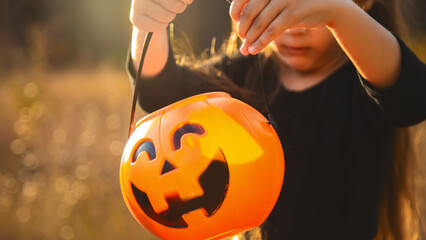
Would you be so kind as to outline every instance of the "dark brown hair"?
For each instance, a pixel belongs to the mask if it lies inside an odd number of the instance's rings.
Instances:
[[[396,128],[394,148],[394,158],[384,186],[379,212],[379,219],[376,240],[392,240],[417,239],[419,232],[422,228],[419,214],[417,208],[417,203],[414,190],[414,186],[416,163],[413,153],[410,135],[407,128]],[[369,15],[394,34],[399,35],[403,34],[408,35],[407,26],[407,22],[402,14],[399,0],[375,0],[372,8],[368,11]]]

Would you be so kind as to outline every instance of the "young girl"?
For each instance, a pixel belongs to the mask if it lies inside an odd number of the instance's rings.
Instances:
[[[140,104],[146,111],[151,112],[178,100],[202,92],[218,90],[225,91],[263,111],[260,100],[259,75],[255,54],[259,54],[271,111],[276,120],[286,160],[286,173],[280,197],[274,209],[262,228],[264,239],[371,239],[377,236],[379,209],[385,183],[394,160],[394,143],[396,129],[422,122],[426,117],[426,67],[396,35],[396,25],[392,18],[393,0],[387,0],[287,0],[233,0],[230,9],[230,15],[235,23],[238,35],[243,40],[239,54],[226,54],[219,56],[204,64],[188,67],[176,65],[165,28],[193,0],[132,0],[131,19],[134,26],[129,70],[133,77],[140,58],[142,42],[147,31],[154,32],[146,58],[143,71],[144,80],[140,89]],[[394,239],[401,239],[402,234],[396,230],[390,229]],[[260,52],[269,44],[272,50]]]

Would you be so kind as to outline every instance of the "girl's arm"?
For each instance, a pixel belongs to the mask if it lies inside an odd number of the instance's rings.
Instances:
[[[147,32],[154,32],[149,46],[142,71],[142,75],[146,77],[151,77],[159,74],[166,64],[168,57],[169,50],[168,37],[165,29],[171,21],[173,21],[177,14],[181,13],[185,10],[187,5],[191,4],[193,0],[133,0],[132,2],[130,14],[130,20],[133,25],[131,49],[131,57],[134,66],[136,70],[139,64],[144,41]]]
[[[257,0],[234,0],[230,10],[230,15],[237,24],[238,33],[244,40],[241,50],[242,54],[257,54],[280,34],[290,28],[310,28],[325,27],[329,28],[342,48],[346,53],[362,76],[374,86],[380,89],[386,89],[394,84],[400,72],[401,55],[398,43],[395,37],[351,0],[273,0],[269,1]],[[363,4],[367,6],[372,4],[374,0],[365,0]]]
[[[156,75],[161,72],[165,65],[167,61],[169,48],[167,35],[166,30],[160,30],[162,31],[153,33],[152,38],[145,57],[144,66],[142,70],[142,76],[147,77],[151,77]],[[138,69],[142,51],[144,41],[147,31],[140,30],[134,26],[132,34],[131,51],[131,57],[133,64],[133,69]]]
[[[379,89],[386,89],[392,87],[398,78],[401,68],[401,54],[399,45],[395,37],[386,29],[372,18],[363,10],[354,3],[351,0],[347,7],[343,8],[338,18],[327,26],[333,34],[340,45],[357,69],[360,74],[372,85]]]

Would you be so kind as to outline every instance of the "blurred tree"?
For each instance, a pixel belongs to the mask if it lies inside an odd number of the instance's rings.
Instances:
[[[131,1],[99,0],[0,0],[0,68],[9,69],[35,63],[42,63],[56,68],[69,66],[90,67],[105,60],[115,62],[119,67],[124,64],[131,33],[131,25],[128,18]],[[228,37],[231,25],[228,14],[229,4],[224,0],[196,0],[188,7],[186,12],[177,16],[175,22],[175,33],[182,33],[186,36],[196,55],[209,48],[214,36],[217,40],[216,48]],[[425,41],[426,31],[426,0],[400,0],[402,13],[406,18],[410,36],[419,44]]]
[[[24,47],[28,45],[28,40],[26,34],[27,29],[30,25],[34,25],[42,23],[46,20],[46,2],[43,0],[37,0],[33,1],[29,0],[11,1],[7,1],[3,0],[1,3],[2,23],[1,26],[2,32],[9,38],[10,42],[20,46],[24,46]]]
[[[0,67],[7,69],[15,67],[24,67],[34,62],[38,63],[43,62],[47,65],[55,68],[73,65],[80,67],[90,67],[104,60],[112,61],[121,66],[125,60],[128,45],[130,40],[131,26],[128,18],[131,0],[126,2],[110,0],[76,0],[72,1],[62,0],[0,0],[0,58]],[[213,1],[199,0],[190,5],[185,13],[178,16],[175,21],[176,31],[185,32],[194,48],[196,54],[209,47],[213,36],[218,36],[218,41],[224,40],[228,35],[230,27],[228,12],[229,4],[224,1]]]
[[[115,61],[124,61],[127,44],[130,38],[130,24],[128,20],[128,10],[130,6],[130,2],[125,3],[111,0],[93,0],[89,1],[77,0],[73,1],[57,0],[0,0],[0,52],[0,67],[7,69],[14,67],[25,66],[29,63],[43,61],[50,66],[56,67],[67,66],[74,64],[81,66],[90,66],[104,59]]]
[[[43,24],[47,21],[47,0],[0,0],[0,53],[0,66],[7,68],[14,66],[17,62],[21,62],[28,57],[28,53],[30,42],[30,27]]]

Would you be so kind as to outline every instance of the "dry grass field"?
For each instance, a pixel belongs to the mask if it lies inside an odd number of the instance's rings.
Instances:
[[[0,134],[0,239],[8,240],[19,239],[66,239],[156,239],[137,224],[124,204],[119,185],[119,174],[120,158],[127,136],[131,102],[131,91],[129,81],[123,69],[118,70],[113,67],[106,66],[88,70],[70,70],[54,73],[35,68],[25,71],[16,71],[2,77],[0,84],[0,103],[1,115]]]

